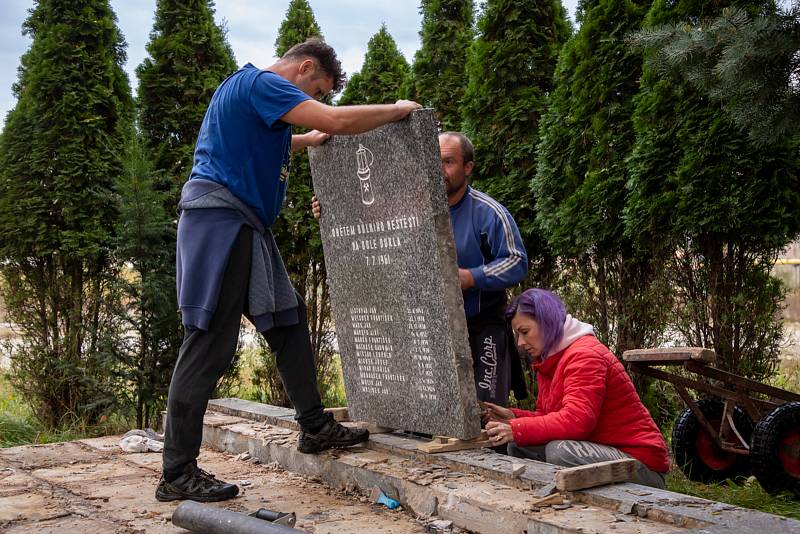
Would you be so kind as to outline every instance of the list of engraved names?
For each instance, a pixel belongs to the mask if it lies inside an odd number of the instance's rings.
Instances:
[[[409,378],[404,374],[392,371],[392,361],[395,355],[395,343],[391,336],[387,333],[390,329],[383,325],[394,322],[394,317],[387,313],[378,313],[377,307],[354,307],[349,310],[356,351],[356,357],[361,389],[367,393],[386,395],[390,393],[389,387],[391,383],[405,383]]]
[[[431,401],[438,400],[434,378],[434,362],[432,357],[425,310],[420,307],[406,307],[404,317],[397,317],[390,313],[381,312],[376,306],[350,308],[350,317],[354,341],[359,380],[362,391],[374,394],[388,395],[395,392],[391,391],[392,384],[404,384],[410,380],[407,374],[397,371],[399,366],[393,363],[398,349],[408,351],[415,368],[414,376],[411,380],[411,390],[419,399]],[[405,343],[399,343],[388,333],[404,323],[399,321],[404,321],[407,328]],[[390,326],[394,322],[394,329]]]

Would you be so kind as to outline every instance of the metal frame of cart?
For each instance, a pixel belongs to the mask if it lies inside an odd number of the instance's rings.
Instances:
[[[769,445],[774,451],[753,465],[754,474],[768,491],[792,490],[800,494],[800,395],[737,375],[714,367],[716,356],[713,350],[690,347],[639,349],[626,351],[622,358],[634,372],[669,382],[688,407],[678,422],[693,416],[699,426],[696,443],[702,461],[710,469],[707,476],[693,476],[684,465],[679,466],[694,480],[714,480],[714,472],[729,473],[724,467],[737,461],[737,456],[748,461],[754,446],[762,448],[765,430],[758,427],[775,426],[775,418],[780,418],[783,430],[777,443]],[[679,366],[700,378],[683,376],[657,368],[656,366]],[[788,478],[781,481],[761,479],[774,479],[776,461]],[[720,400],[695,400],[689,393],[689,389]],[[766,461],[772,467],[761,477],[758,469]],[[722,402],[721,414],[718,407],[709,402]],[[673,448],[675,445],[675,431],[673,431]]]

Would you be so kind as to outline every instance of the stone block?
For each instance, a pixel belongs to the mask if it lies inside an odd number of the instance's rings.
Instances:
[[[430,109],[413,112],[407,119],[355,136],[335,136],[325,144],[309,151],[315,192],[322,206],[320,225],[339,348],[342,359],[348,408],[351,420],[366,420],[385,427],[469,439],[480,435],[480,422],[467,329],[445,189],[442,176],[435,117]]]

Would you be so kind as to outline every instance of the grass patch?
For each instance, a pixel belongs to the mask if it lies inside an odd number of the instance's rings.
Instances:
[[[706,484],[690,481],[678,468],[673,468],[666,478],[667,490],[702,498],[726,503],[737,506],[761,511],[800,520],[800,502],[788,492],[776,495],[770,495],[763,489],[754,477],[739,480],[738,483],[729,480],[719,484]]]
[[[771,385],[796,393],[800,393],[800,359],[786,359],[780,361],[776,374],[767,382]]]
[[[0,412],[0,448],[10,447],[27,444],[35,442],[38,433],[37,429],[28,419],[20,417],[4,412]]]
[[[320,387],[323,404],[326,407],[342,407],[347,406],[344,384],[344,380],[340,357],[337,355],[333,359],[330,371],[324,381],[320,382]]]
[[[73,425],[55,429],[44,429],[33,416],[28,406],[19,395],[11,386],[5,376],[0,374],[0,448],[11,447],[32,444],[52,443],[121,433],[129,429],[126,422],[121,417],[113,416],[100,425],[92,426]]]
[[[237,363],[237,368],[229,383],[229,387],[218,388],[215,394],[222,397],[235,396],[246,400],[269,403],[276,396],[262,380],[259,384],[257,377],[259,369],[263,369],[265,363],[257,348],[245,348],[240,351]],[[339,407],[346,406],[346,399],[344,387],[344,381],[340,358],[337,354],[333,359],[327,376],[317,382],[324,407]]]
[[[4,375],[0,375],[0,448],[10,447],[32,443],[36,443],[40,430],[33,419],[27,406],[12,388]]]

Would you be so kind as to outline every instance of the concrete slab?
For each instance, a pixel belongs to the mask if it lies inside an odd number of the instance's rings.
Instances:
[[[0,451],[0,531],[14,533],[143,533],[174,534],[186,532],[172,525],[170,518],[178,503],[159,503],[153,495],[160,476],[161,459],[158,453],[126,454],[110,445],[119,443],[120,435],[105,438]],[[298,527],[309,532],[374,532],[400,534],[423,533],[425,527],[406,512],[390,512],[384,507],[368,503],[366,498],[335,490],[320,482],[287,472],[275,465],[264,465],[251,461],[237,461],[236,457],[205,449],[201,452],[200,465],[221,478],[241,484],[242,490],[238,498],[214,505],[236,511],[249,513],[259,508],[296,512],[298,516]],[[291,430],[279,429],[286,434],[297,436]]]
[[[208,407],[211,413],[224,414],[235,416],[251,421],[259,421],[268,422],[272,425],[296,430],[299,428],[294,418],[295,414],[293,409],[274,406],[236,398],[226,398],[222,399],[213,399],[208,403]]]
[[[26,493],[22,494],[0,497],[0,523],[10,521],[14,521],[24,517],[31,517],[37,519],[48,518],[66,512],[65,508],[61,507],[54,503],[48,503],[47,499],[42,495],[34,493]]]
[[[143,476],[150,475],[152,471],[145,471],[139,467],[122,464],[118,462],[108,461],[110,462],[101,462],[69,464],[46,469],[38,469],[31,471],[34,477],[63,485],[67,487],[84,485],[87,481],[107,481],[119,478],[137,478]]]
[[[7,534],[51,534],[74,533],[115,533],[128,533],[132,532],[125,527],[120,527],[111,522],[93,519],[76,517],[68,517],[66,518],[59,518],[48,521],[43,521],[32,524],[26,524],[14,525],[3,531]],[[173,532],[187,532],[182,529],[174,529],[172,530],[162,529],[152,531],[161,534],[165,534]]]
[[[12,495],[24,492],[29,488],[36,485],[36,480],[21,470],[8,467],[0,470],[0,496]]]
[[[120,447],[120,442],[121,440],[119,436],[102,436],[104,437],[91,438],[76,440],[78,444],[83,445],[92,449],[113,454],[122,454]]]
[[[142,453],[126,455],[124,457],[126,463],[146,468],[160,473],[162,466],[162,457],[161,453],[149,452],[151,453]]]
[[[78,443],[72,442],[65,443],[25,446],[0,449],[0,462],[13,467],[26,468],[33,466],[40,468],[56,466],[71,462],[76,463],[90,462],[96,458],[96,453],[83,447]]]

